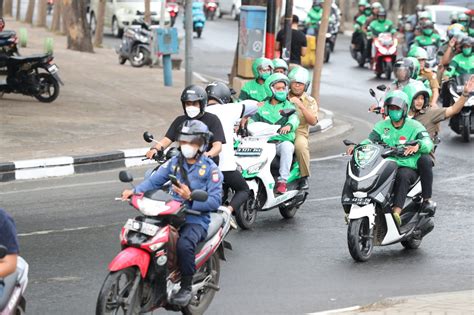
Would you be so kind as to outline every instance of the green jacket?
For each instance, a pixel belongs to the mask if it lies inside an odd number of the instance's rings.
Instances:
[[[369,17],[364,14],[361,14],[356,20],[354,25],[354,29],[357,33],[357,31],[362,31],[362,29],[366,22],[368,18]]]
[[[377,37],[380,33],[384,33],[389,32],[394,33],[395,31],[394,27],[393,26],[393,22],[389,20],[385,20],[381,23],[377,18],[370,23],[368,30],[372,35],[373,37]]]
[[[240,100],[247,100],[249,99],[254,100],[259,102],[264,101],[267,97],[266,90],[265,92],[264,84],[259,84],[256,79],[255,79],[246,83],[242,88],[239,97]]]
[[[387,158],[396,162],[399,167],[406,167],[414,169],[417,169],[417,162],[421,154],[426,154],[430,153],[433,147],[433,143],[428,132],[424,126],[416,120],[409,118],[405,118],[405,122],[399,130],[392,125],[390,118],[387,119],[377,122],[374,127],[368,138],[360,144],[364,144],[372,142],[384,143],[390,146],[395,147],[401,145],[406,142],[417,140],[420,147],[417,153],[404,157],[393,157]]]
[[[427,36],[423,35],[416,36],[414,41],[413,46],[423,47],[427,46],[434,45],[437,47],[440,47],[441,43],[441,38],[437,33],[433,33],[431,36]]]
[[[323,13],[323,9],[317,10],[315,8],[311,8],[305,21],[306,24],[310,24],[311,27],[317,27],[322,18]]]
[[[472,53],[469,57],[465,57],[462,53],[458,53],[452,60],[446,73],[447,77],[455,77],[464,74],[474,74],[474,53]]]
[[[287,141],[294,142],[296,134],[296,131],[299,125],[300,121],[298,117],[298,113],[296,112],[289,117],[285,118],[280,115],[281,110],[289,108],[294,109],[294,104],[287,100],[283,102],[273,105],[267,100],[264,105],[259,108],[256,114],[249,119],[249,123],[256,122],[263,122],[276,125],[278,124],[282,125],[282,127],[287,125],[291,126],[291,131],[287,134],[278,135],[271,138],[268,140],[281,141]]]

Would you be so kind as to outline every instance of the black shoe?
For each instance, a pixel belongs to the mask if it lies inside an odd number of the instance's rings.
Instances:
[[[300,190],[308,190],[309,188],[308,177],[304,177],[302,178],[301,179],[300,186]]]
[[[192,298],[192,276],[185,276],[187,277],[182,277],[181,282],[181,287],[179,291],[173,296],[171,300],[172,304],[177,305],[183,307],[187,306],[190,302]]]
[[[428,201],[423,201],[421,208],[423,213],[427,213],[430,216],[434,216],[434,215],[436,211],[436,203],[430,200],[426,200]]]

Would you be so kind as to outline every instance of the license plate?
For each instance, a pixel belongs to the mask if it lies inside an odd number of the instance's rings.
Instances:
[[[370,198],[363,198],[354,197],[350,198],[345,198],[342,203],[349,204],[366,205],[370,204],[372,201],[372,199]]]
[[[260,156],[262,152],[262,148],[244,148],[241,147],[237,148],[235,155],[238,156]]]
[[[58,66],[55,64],[53,64],[48,67],[48,71],[52,74],[56,74],[59,70]]]
[[[158,232],[159,228],[158,226],[151,224],[139,221],[132,219],[128,219],[124,227],[127,229],[144,234],[150,236],[154,236]]]

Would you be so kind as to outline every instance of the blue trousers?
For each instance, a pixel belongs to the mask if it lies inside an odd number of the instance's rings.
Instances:
[[[177,242],[177,251],[178,263],[180,270],[182,276],[190,276],[194,275],[195,271],[195,251],[198,243],[204,240],[207,236],[207,232],[201,225],[197,224],[185,224],[180,228],[178,241]]]

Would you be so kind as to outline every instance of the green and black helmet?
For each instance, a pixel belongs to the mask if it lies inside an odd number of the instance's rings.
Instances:
[[[399,120],[398,121],[402,119],[407,117],[407,115],[409,107],[409,99],[407,95],[403,91],[399,90],[388,92],[384,100],[384,112],[390,116],[389,110],[389,106],[395,106],[401,109],[402,110],[402,114]]]
[[[430,94],[431,94],[427,87],[420,81],[419,81],[409,84],[403,88],[403,92],[408,96],[409,109],[413,108],[414,112],[416,109],[414,106],[414,100],[421,95],[425,96],[424,97],[424,100],[423,109],[427,108],[429,106]]]
[[[261,79],[265,80],[272,74],[273,70],[273,65],[272,60],[271,60],[267,58],[258,58],[253,62],[252,66],[252,70],[253,74],[256,79]]]

